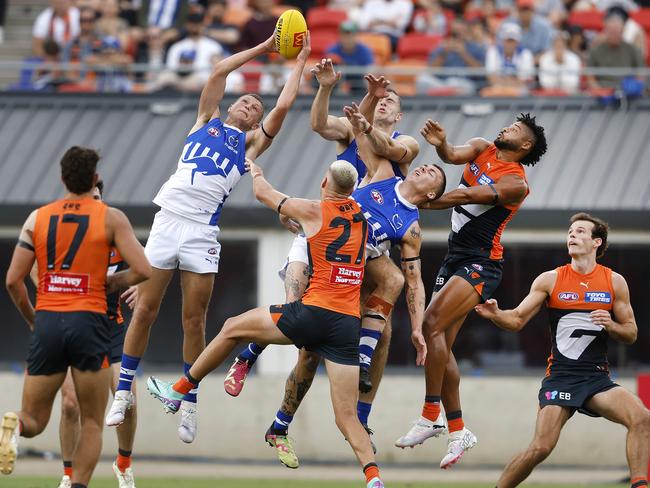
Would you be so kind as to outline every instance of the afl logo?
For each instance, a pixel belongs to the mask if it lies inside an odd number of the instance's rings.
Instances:
[[[211,248],[208,250],[208,254],[212,255],[216,255],[218,252],[217,248]]]
[[[220,133],[219,129],[215,127],[209,127],[207,133],[208,131],[208,134],[214,137],[218,137]]]
[[[470,171],[476,176],[478,176],[480,170],[476,163],[472,162],[470,165]]]
[[[384,199],[381,193],[378,191],[374,189],[371,191],[371,195],[374,201],[375,200],[378,204],[383,205],[384,201]]]
[[[566,302],[573,301],[577,301],[579,298],[578,294],[574,292],[560,292],[558,295],[558,299],[562,301],[568,301]]]

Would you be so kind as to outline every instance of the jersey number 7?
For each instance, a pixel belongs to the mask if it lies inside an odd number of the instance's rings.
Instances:
[[[88,229],[89,223],[89,215],[67,214],[63,214],[61,221],[62,224],[76,224],[77,228],[60,268],[62,270],[66,270],[70,269],[77,253]],[[56,259],[56,253],[57,233],[60,215],[51,215],[49,222],[47,236],[47,269],[52,271],[55,267]]]

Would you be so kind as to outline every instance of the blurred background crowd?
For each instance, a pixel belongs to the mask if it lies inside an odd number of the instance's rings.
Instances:
[[[189,0],[50,0],[49,6],[38,14],[32,28],[32,53],[24,63],[18,80],[9,87],[13,90],[90,91],[113,92],[200,91],[213,64],[223,57],[261,42],[272,34],[279,14],[292,7],[303,12],[310,28],[314,61],[329,56],[346,71],[340,90],[353,94],[363,89],[362,71],[386,72],[401,95],[480,95],[484,96],[573,95],[579,93],[603,97],[622,90],[628,96],[641,96],[646,90],[642,73],[650,57],[650,0]],[[291,63],[274,54],[256,62],[261,69],[245,69],[230,74],[226,91],[234,94],[252,91],[267,94],[277,93],[283,86]],[[6,1],[0,0],[0,25],[4,22]],[[314,90],[314,81],[303,84],[306,92]],[[618,68],[610,73],[589,68]]]

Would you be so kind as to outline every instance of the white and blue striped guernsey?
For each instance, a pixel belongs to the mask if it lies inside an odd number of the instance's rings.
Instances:
[[[399,244],[412,224],[419,219],[419,211],[417,206],[412,204],[403,198],[399,191],[402,180],[396,177],[376,182],[372,182],[365,186],[354,191],[352,196],[362,209],[368,224],[368,237],[367,242],[369,246],[381,252],[389,250],[392,245]]]
[[[232,190],[245,172],[246,133],[237,128],[223,123],[219,118],[215,118],[187,137],[175,172],[161,188],[152,202],[163,209],[190,221],[211,226],[217,226],[223,205]]]

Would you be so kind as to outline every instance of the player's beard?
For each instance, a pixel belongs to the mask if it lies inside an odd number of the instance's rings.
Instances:
[[[499,140],[498,138],[494,140],[494,145],[495,145],[497,149],[503,150],[516,151],[519,149],[517,145],[513,142],[500,139]]]

